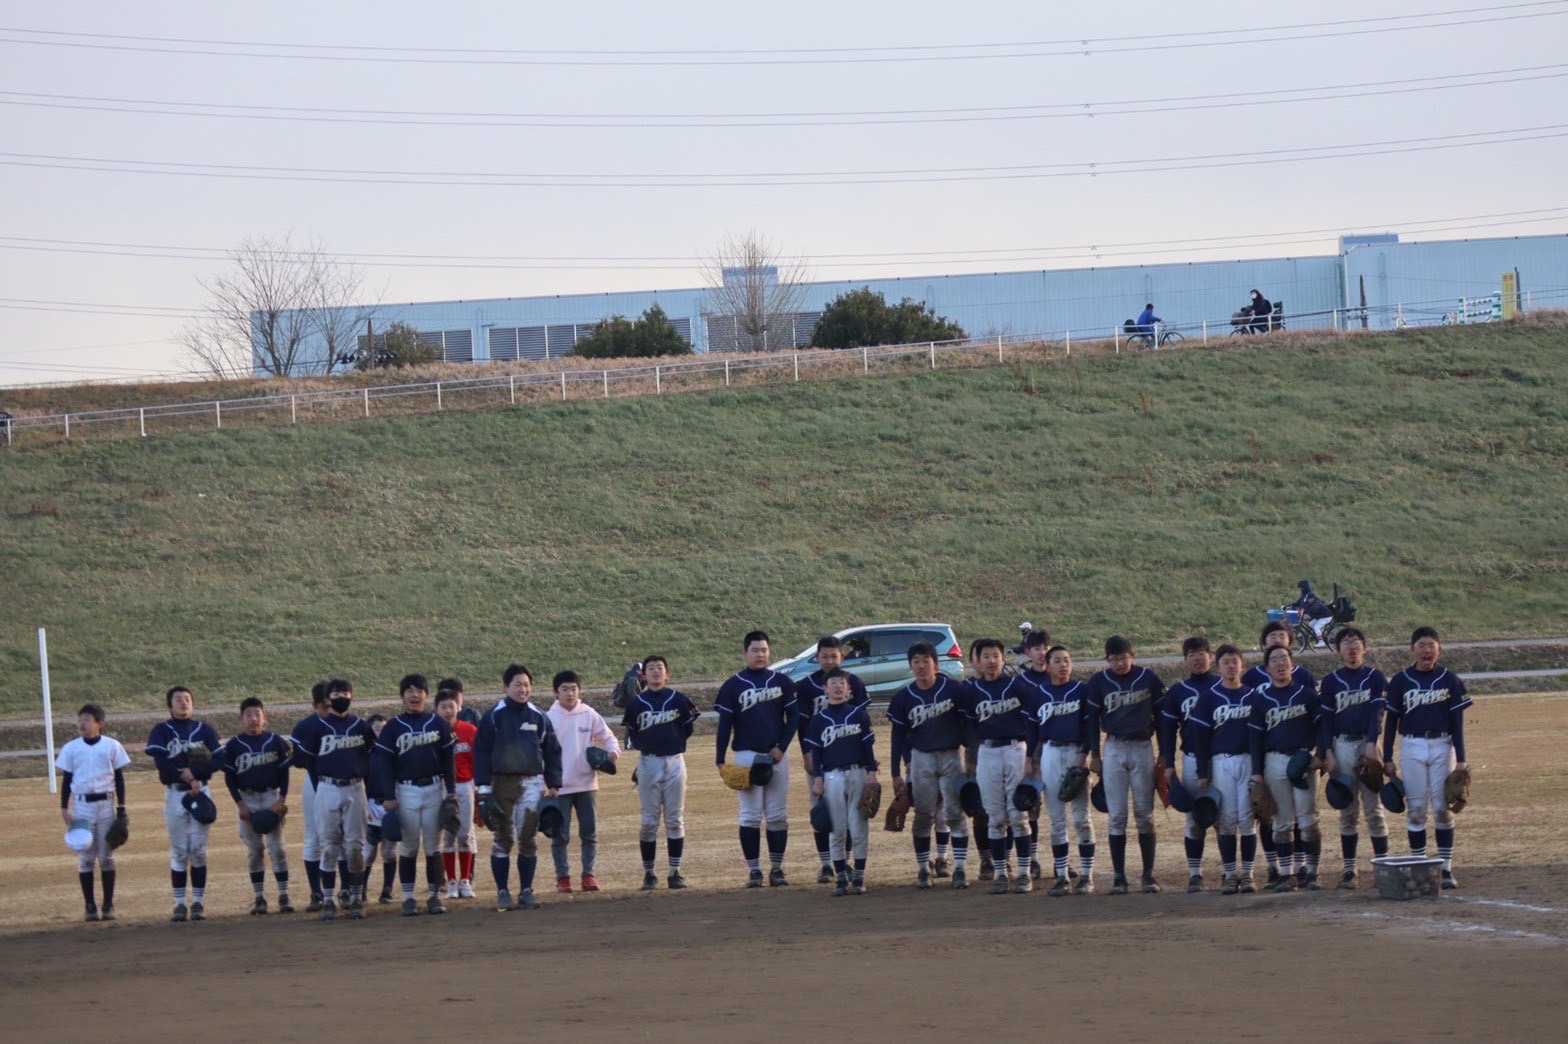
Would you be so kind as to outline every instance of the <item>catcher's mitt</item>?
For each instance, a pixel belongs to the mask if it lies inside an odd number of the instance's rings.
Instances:
[[[439,829],[444,833],[457,834],[461,828],[461,823],[456,795],[447,795],[441,800],[438,816]]]
[[[1356,760],[1354,772],[1362,784],[1375,793],[1380,792],[1385,782],[1385,773],[1383,763],[1362,755]]]
[[[1156,790],[1163,808],[1169,809],[1172,805],[1170,794],[1170,784],[1163,763],[1157,759],[1154,768]]]
[[[905,829],[907,816],[912,806],[907,787],[899,787],[895,786],[895,798],[890,802],[886,812],[884,828],[888,832],[901,832]]]
[[[719,766],[722,779],[726,786],[735,791],[744,791],[751,788],[751,769],[747,767],[727,763]]]
[[[1261,821],[1272,821],[1277,814],[1278,808],[1266,784],[1255,781],[1249,782],[1248,792],[1255,818]]]
[[[1090,776],[1090,770],[1086,767],[1074,765],[1067,768],[1064,773],[1058,792],[1058,799],[1064,803],[1073,801],[1083,792]]]
[[[129,821],[128,816],[122,806],[117,814],[106,834],[106,839],[111,849],[117,849],[126,843],[129,838]]]
[[[1444,785],[1445,800],[1449,811],[1453,813],[1459,813],[1467,806],[1468,802],[1471,779],[1471,772],[1469,767],[1455,770],[1446,777]]]
[[[874,781],[869,781],[864,784],[858,806],[860,811],[869,818],[874,817],[880,809],[881,805],[882,788],[880,782]]]

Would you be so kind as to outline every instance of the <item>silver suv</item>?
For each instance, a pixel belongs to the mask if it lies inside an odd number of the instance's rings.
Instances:
[[[861,678],[870,696],[890,696],[914,679],[908,665],[908,647],[919,641],[929,642],[937,649],[939,670],[954,680],[962,680],[964,671],[963,652],[950,625],[943,623],[896,623],[856,627],[834,632],[844,643],[843,669]],[[814,643],[797,655],[771,664],[770,669],[784,673],[793,679],[803,678],[819,669],[816,644]]]

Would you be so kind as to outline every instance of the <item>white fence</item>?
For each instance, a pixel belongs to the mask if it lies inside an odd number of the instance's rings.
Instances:
[[[98,436],[139,436],[257,422],[267,425],[518,405],[532,402],[573,400],[733,386],[739,380],[750,384],[799,382],[801,375],[855,369],[869,374],[873,363],[915,360],[934,370],[940,358],[956,355],[1005,363],[1009,347],[1038,346],[1071,354],[1074,344],[1109,344],[1115,352],[1152,346],[1153,339],[1118,326],[1111,329],[1051,332],[840,350],[813,350],[722,356],[705,355],[657,365],[519,373],[395,385],[385,385],[80,412],[12,417],[4,423],[4,445],[16,446],[37,435],[40,442]],[[1363,329],[1484,321],[1492,299],[1482,298],[1488,307],[1454,311],[1452,302],[1292,313],[1275,317],[1276,329]],[[1248,321],[1230,319],[1159,323],[1161,348],[1183,341],[1205,344],[1220,337],[1259,335]]]

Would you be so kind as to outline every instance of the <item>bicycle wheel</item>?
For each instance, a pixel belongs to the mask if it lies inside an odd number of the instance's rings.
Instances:
[[[1309,624],[1304,620],[1293,628],[1293,632],[1295,640],[1295,647],[1297,652],[1305,652],[1312,647],[1315,637]]]
[[[1161,340],[1162,345],[1167,346],[1172,346],[1181,343],[1184,339],[1183,335],[1178,332],[1172,331],[1165,334]]]

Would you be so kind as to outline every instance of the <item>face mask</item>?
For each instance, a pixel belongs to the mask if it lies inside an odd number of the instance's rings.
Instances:
[[[339,714],[344,714],[349,710],[352,701],[352,697],[343,695],[333,696],[330,700],[330,706],[333,712]]]

